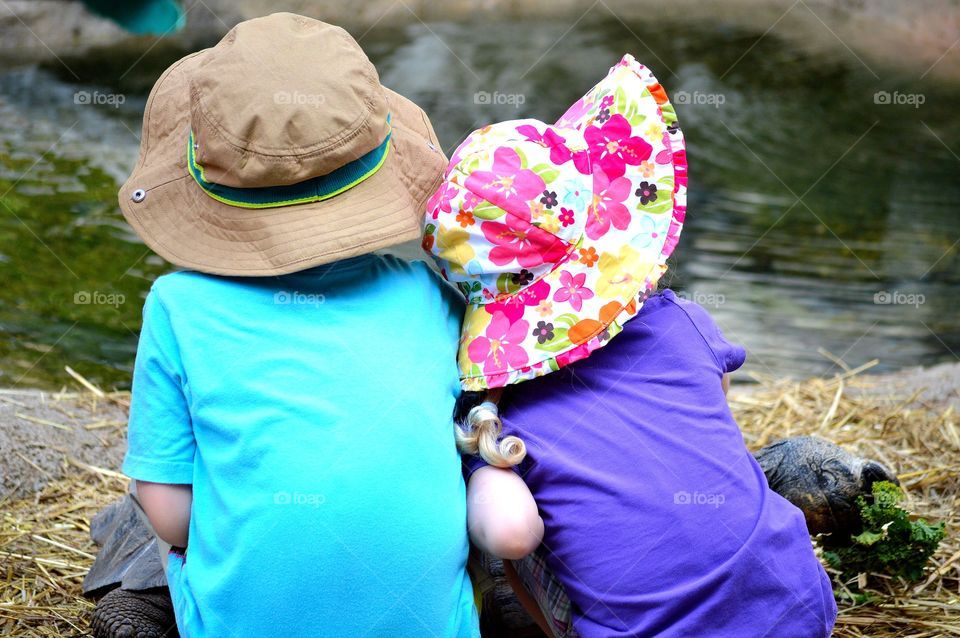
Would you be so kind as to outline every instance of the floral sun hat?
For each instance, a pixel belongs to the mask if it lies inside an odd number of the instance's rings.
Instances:
[[[427,203],[422,247],[435,258],[445,278],[458,286],[467,299],[459,356],[462,387],[468,391],[499,387],[544,375],[587,356],[617,335],[655,287],[678,240],[685,217],[687,170],[684,142],[673,107],[653,74],[628,54],[611,71],[552,126],[533,119],[502,122],[475,131],[459,146],[446,170],[444,181]]]

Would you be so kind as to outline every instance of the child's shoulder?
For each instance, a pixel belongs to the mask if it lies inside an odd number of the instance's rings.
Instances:
[[[435,288],[445,296],[450,296],[458,300],[458,304],[463,305],[462,297],[453,285],[449,283],[434,269],[424,260],[417,259],[413,260],[408,260],[389,254],[378,254],[377,256],[385,268],[407,276],[419,284]]]
[[[649,298],[644,308],[650,303],[653,311],[658,308],[668,311],[663,317],[664,321],[686,320],[694,331],[690,334],[698,333],[725,372],[730,372],[740,367],[744,362],[746,354],[742,346],[729,342],[708,310],[694,301],[678,295],[670,289],[666,289]]]
[[[659,309],[685,316],[697,327],[711,326],[715,325],[713,318],[705,308],[696,302],[677,294],[671,289],[665,289],[653,295],[645,302],[645,306],[652,310]]]
[[[169,297],[181,297],[185,295],[205,294],[229,281],[227,278],[204,274],[196,271],[183,270],[170,273],[158,277],[153,283],[150,290],[150,294],[165,299]]]
[[[649,296],[643,303],[640,313],[646,320],[672,322],[685,318],[698,327],[714,323],[709,313],[699,304],[683,297],[668,288],[664,289]]]
[[[377,253],[374,257],[379,263],[381,268],[396,273],[419,278],[436,279],[440,279],[439,275],[433,271],[425,261],[417,259],[412,260],[408,260],[389,253],[381,254]]]
[[[147,299],[146,306],[158,306],[168,314],[189,317],[206,312],[225,304],[236,305],[244,300],[259,297],[266,293],[262,292],[265,286],[276,288],[275,282],[269,282],[270,278],[246,278],[224,277],[186,270],[169,273],[158,277],[152,284]]]
[[[681,336],[697,333],[713,333],[716,329],[716,325],[707,311],[698,304],[679,295],[670,289],[664,289],[649,296],[644,302],[636,319],[649,330],[659,335],[671,335],[675,338],[683,339],[688,337]]]

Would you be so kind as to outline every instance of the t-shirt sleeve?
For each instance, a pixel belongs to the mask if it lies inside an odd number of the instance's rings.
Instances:
[[[713,353],[723,373],[733,372],[741,367],[746,359],[746,351],[741,345],[732,343],[727,340],[719,327],[707,311],[701,306],[692,302],[678,299],[678,305],[682,308],[703,338],[707,345]]]
[[[463,474],[464,480],[468,482],[474,473],[480,469],[488,465],[482,457],[478,455],[473,455],[463,454],[461,456],[462,460]]]
[[[128,449],[123,465],[123,472],[134,479],[152,482],[174,484],[192,484],[196,445],[185,392],[185,377],[179,350],[167,312],[154,287],[144,304],[142,328],[135,363],[130,413],[128,427]]]

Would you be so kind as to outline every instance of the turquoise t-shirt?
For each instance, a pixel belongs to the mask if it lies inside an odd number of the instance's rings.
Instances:
[[[225,278],[184,271],[158,278],[147,299],[135,369],[125,473],[136,480],[193,485],[193,504],[186,557],[171,552],[167,574],[181,634],[186,638],[221,636],[468,637],[480,635],[471,584],[465,570],[468,548],[464,486],[451,417],[459,389],[456,356],[462,312],[460,298],[421,262],[410,263],[388,256],[368,255],[275,278]]]

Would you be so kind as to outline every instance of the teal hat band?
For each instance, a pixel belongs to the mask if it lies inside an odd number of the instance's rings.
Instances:
[[[189,172],[208,196],[227,205],[245,208],[265,208],[285,206],[322,201],[350,189],[368,178],[378,171],[385,161],[390,148],[391,130],[379,146],[357,159],[327,174],[289,185],[250,188],[230,187],[206,180],[202,166],[196,162],[193,131],[190,132],[187,155]]]

